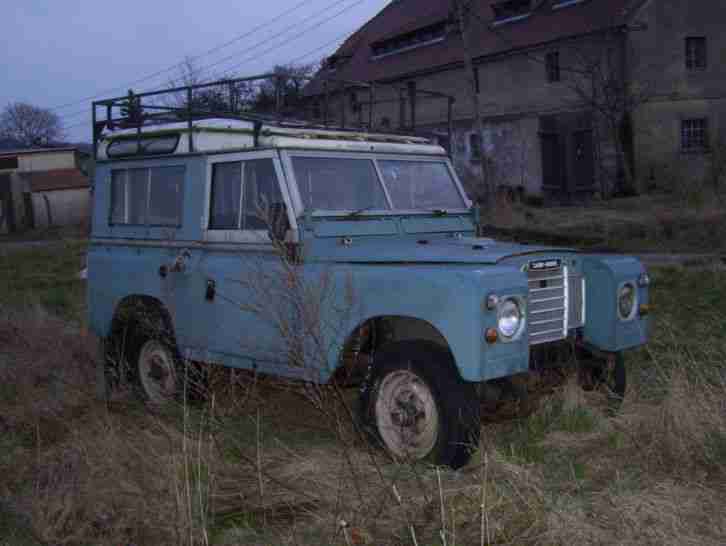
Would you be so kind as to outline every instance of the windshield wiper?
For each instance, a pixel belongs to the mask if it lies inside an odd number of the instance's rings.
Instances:
[[[361,214],[366,211],[371,210],[375,208],[375,206],[371,205],[351,212],[347,214],[346,214],[345,218],[350,218],[359,216]]]
[[[449,212],[445,209],[432,209],[431,212],[436,216],[446,216],[448,213]]]

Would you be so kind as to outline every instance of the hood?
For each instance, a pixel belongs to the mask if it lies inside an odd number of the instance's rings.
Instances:
[[[497,264],[508,258],[540,253],[573,253],[578,251],[571,249],[501,242],[486,238],[464,237],[459,238],[447,237],[428,237],[424,235],[417,239],[404,238],[354,237],[343,239],[314,240],[306,250],[307,259],[319,262],[360,263],[376,263],[387,264],[396,263],[487,264],[492,265]]]

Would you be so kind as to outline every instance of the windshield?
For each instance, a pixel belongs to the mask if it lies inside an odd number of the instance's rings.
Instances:
[[[465,204],[457,189],[445,163],[441,162],[396,160],[379,160],[378,162],[382,175],[395,209],[423,209],[430,210],[435,209],[464,208]]]
[[[292,156],[292,163],[303,206],[308,209],[339,211],[387,210],[391,208],[400,210],[430,210],[466,208],[465,203],[445,162],[441,161],[409,160],[376,160],[383,179],[381,184],[373,159],[356,159],[336,157],[308,157]],[[391,207],[384,189],[384,184],[391,202]]]
[[[363,209],[388,209],[387,201],[372,160],[364,159],[324,158],[318,157],[294,157],[292,162],[301,198],[305,207],[313,209],[349,211]]]

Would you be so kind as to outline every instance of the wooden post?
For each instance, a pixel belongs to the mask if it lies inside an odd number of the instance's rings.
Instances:
[[[493,204],[493,193],[491,187],[491,181],[487,174],[487,166],[486,157],[483,151],[483,124],[481,116],[478,94],[476,92],[476,83],[474,80],[474,69],[470,51],[468,25],[466,14],[466,8],[471,8],[471,2],[465,8],[463,0],[454,0],[458,25],[462,41],[462,51],[464,59],[466,76],[469,83],[468,90],[472,105],[475,122],[475,127],[482,145],[482,150],[480,154],[481,177],[482,183],[484,205],[488,208]],[[468,20],[473,19],[469,16]]]
[[[328,124],[328,119],[329,97],[329,88],[328,81],[327,79],[323,81],[324,93],[324,102],[323,119],[323,123],[326,128]]]
[[[454,146],[453,137],[453,110],[454,98],[449,96],[447,107],[447,125],[449,141],[449,156],[453,159]]]
[[[399,88],[399,128],[402,132],[405,128],[405,97],[403,88]]]
[[[407,85],[408,89],[410,112],[410,122],[411,132],[415,131],[416,127],[416,108],[417,104],[416,97],[416,81],[409,81]]]
[[[193,132],[192,112],[193,94],[193,90],[190,86],[187,90],[187,104],[188,118],[187,122],[188,136],[188,144],[189,152],[194,153]],[[140,151],[140,145],[139,148]]]
[[[368,126],[369,131],[373,131],[374,116],[375,94],[375,86],[371,81],[369,89],[369,128]]]

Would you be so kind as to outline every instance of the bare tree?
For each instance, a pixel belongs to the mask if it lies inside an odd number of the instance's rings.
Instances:
[[[204,69],[198,66],[192,57],[186,57],[179,67],[177,76],[168,82],[169,87],[194,86],[213,81],[220,81],[219,85],[193,91],[190,102],[188,94],[183,92],[174,94],[171,98],[171,103],[166,105],[185,109],[191,106],[193,110],[202,111],[227,112],[239,112],[248,110],[255,93],[251,85],[245,82],[233,82],[231,78],[213,77],[207,78],[201,77]]]
[[[568,71],[572,76],[566,80],[578,104],[587,108],[602,122],[615,151],[618,178],[622,177],[622,189],[628,192],[636,191],[634,167],[634,158],[632,154],[632,118],[636,111],[652,97],[652,87],[642,73],[636,78],[631,78],[626,68],[627,44],[625,30],[615,30],[600,37],[591,49],[576,46],[571,49],[577,61]]]
[[[272,71],[274,76],[261,83],[256,92],[253,104],[253,109],[264,112],[272,112],[281,111],[294,116],[299,115],[300,110],[304,108],[303,88],[307,82],[307,78],[311,78],[317,70],[316,63],[298,65],[293,64],[283,65],[276,65]]]
[[[7,105],[0,114],[0,136],[16,141],[25,146],[47,145],[60,140],[64,134],[60,117],[52,111],[23,102],[16,102]]]

